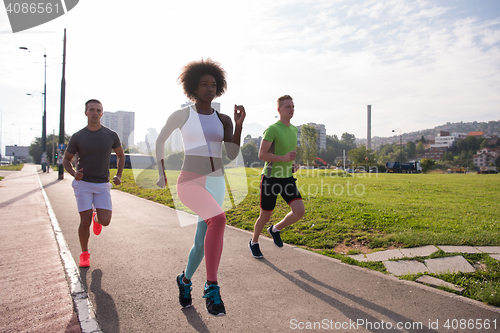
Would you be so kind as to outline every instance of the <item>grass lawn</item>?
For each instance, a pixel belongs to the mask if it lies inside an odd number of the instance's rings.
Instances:
[[[345,177],[330,170],[300,170],[296,175],[298,185],[304,200],[306,211],[304,218],[284,231],[281,236],[285,242],[316,249],[332,249],[339,244],[360,244],[370,249],[385,248],[390,246],[411,247],[426,245],[500,245],[500,175],[454,174],[349,174]],[[123,184],[115,188],[174,208],[175,182],[178,172],[170,171],[167,175],[171,189],[162,190],[156,187],[157,174],[156,170],[144,170],[135,180],[132,170],[125,170],[122,178]],[[259,212],[259,188],[260,170],[246,169],[248,194],[235,208],[231,208],[231,202],[226,200],[228,224],[251,231]],[[289,209],[280,197],[271,223],[275,223],[282,219]],[[231,174],[234,169],[228,169],[226,174]],[[244,181],[244,177],[240,177],[240,186]],[[239,192],[233,190],[233,196],[237,196]]]
[[[500,245],[500,175],[455,174],[344,174],[329,170],[300,170],[295,176],[304,201],[306,212],[302,220],[283,231],[282,236],[284,242],[297,245],[327,255],[339,258],[346,262],[384,271],[383,263],[359,263],[340,254],[337,249],[360,249],[364,252],[395,247],[412,247],[428,245],[468,245],[477,246]],[[259,213],[259,191],[260,169],[246,169],[247,197],[241,170],[228,169],[227,174],[236,184],[232,193],[238,203],[235,208],[231,208],[231,202],[228,197],[225,203],[228,224],[246,230],[252,230]],[[465,287],[464,295],[500,306],[500,264],[485,255],[477,258],[466,258],[473,264],[485,268],[473,274],[453,274],[437,276]],[[157,170],[147,170],[134,177],[132,170],[125,170],[122,178],[123,184],[114,188],[175,208],[175,182],[178,172],[169,172],[167,176],[171,189],[162,190],[155,187]],[[282,199],[279,199],[271,223],[279,222],[290,209]],[[408,275],[408,279],[416,278]]]
[[[19,164],[15,165],[12,165],[0,166],[0,170],[4,170],[19,171],[24,167],[24,164]]]

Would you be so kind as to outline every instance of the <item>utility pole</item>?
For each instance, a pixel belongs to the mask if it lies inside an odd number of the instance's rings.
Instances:
[[[58,157],[62,160],[62,155],[64,152],[64,148],[62,149],[60,147],[64,147],[64,141],[65,136],[64,131],[64,126],[65,104],[65,88],[66,84],[65,79],[66,50],[66,29],[64,29],[63,55],[62,73],[61,88],[60,113],[60,118],[59,141],[59,145],[58,149],[62,150],[62,151],[58,153]],[[64,179],[64,169],[63,164],[58,162],[58,179]]]
[[[47,66],[46,62],[47,56],[45,50],[44,53],[44,86],[43,101],[44,105],[43,110],[42,134],[42,154],[45,154],[46,164],[45,168],[47,173],[49,172],[50,165],[47,165],[47,160],[48,162],[47,155],[47,151],[46,146],[47,148],[46,140],[47,142],[46,125],[47,120],[46,109],[46,92],[47,94],[46,85],[46,70]]]
[[[42,45],[36,44],[36,46],[41,46],[44,50],[44,80],[43,101],[43,105],[42,128],[41,147],[42,153],[42,157],[44,157],[46,162],[42,163],[42,168],[43,172],[48,172],[47,165],[47,156],[46,141],[47,137],[46,132],[46,92],[47,94],[46,83],[47,79],[46,77],[47,67],[47,63],[46,58],[47,60],[46,48]],[[20,49],[30,51],[32,47],[19,47]],[[30,93],[26,95],[31,95]]]
[[[54,166],[56,165],[56,161],[54,160],[55,152],[55,129],[53,129],[52,147],[52,161],[51,159],[52,163],[50,163]]]

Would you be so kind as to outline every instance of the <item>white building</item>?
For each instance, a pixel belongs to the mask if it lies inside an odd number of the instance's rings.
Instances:
[[[498,149],[484,148],[482,149],[477,151],[477,154],[473,155],[473,162],[476,167],[488,166],[492,163],[494,164],[499,155],[500,157],[500,153]]]
[[[118,135],[125,149],[129,147],[134,145],[134,139],[135,113],[126,111],[108,112],[105,111],[101,119],[101,123],[105,126],[117,132]]]
[[[5,157],[9,157],[17,159],[20,159],[24,161],[27,161],[29,156],[29,147],[27,146],[19,146],[16,145],[12,146],[5,146]]]
[[[145,136],[145,140],[143,141],[138,142],[136,146],[141,154],[154,155],[155,153],[156,140],[158,136],[157,130],[153,128],[149,128],[147,129],[148,133]]]
[[[430,145],[431,148],[451,148],[459,140],[467,138],[467,133],[451,133],[443,131],[441,131],[435,138],[435,143]]]
[[[167,139],[166,144],[173,152],[183,151],[183,144],[182,135],[179,129],[175,129],[172,133],[168,139]]]
[[[309,123],[306,125],[312,126],[316,129],[317,133],[317,146],[319,150],[324,149],[326,149],[326,128],[324,124]],[[301,131],[301,127],[304,125],[300,125],[296,127],[298,128],[297,140],[297,145],[300,146]]]
[[[158,136],[157,130],[153,128],[149,128],[147,129],[148,133],[145,136],[145,141],[149,147],[151,151],[153,151],[155,150],[156,140]]]

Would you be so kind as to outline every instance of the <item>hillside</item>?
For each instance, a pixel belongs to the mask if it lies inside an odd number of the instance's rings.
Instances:
[[[443,125],[437,126],[432,129],[426,129],[408,133],[403,133],[403,142],[414,141],[419,139],[423,136],[427,139],[434,140],[435,136],[441,131],[464,133],[475,131],[484,131],[486,135],[499,136],[500,132],[500,121],[479,122],[473,121],[475,122],[470,122],[448,123]],[[393,142],[397,139],[398,135],[390,137],[372,137],[372,144],[375,148],[380,145]],[[356,139],[358,144],[366,144],[366,139]]]

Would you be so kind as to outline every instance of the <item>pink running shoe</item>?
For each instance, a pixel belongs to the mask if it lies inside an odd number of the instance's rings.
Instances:
[[[84,268],[86,267],[90,267],[90,254],[87,250],[86,252],[82,252],[80,256],[80,261],[79,266]]]
[[[99,235],[101,233],[102,229],[102,225],[98,223],[97,214],[94,210],[92,217],[93,225],[93,231],[95,235]]]

